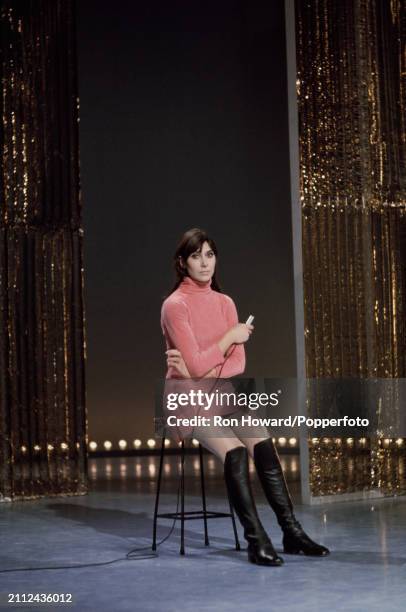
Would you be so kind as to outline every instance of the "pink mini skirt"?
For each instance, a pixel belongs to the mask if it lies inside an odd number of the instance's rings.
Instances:
[[[163,415],[163,425],[165,429],[165,435],[170,435],[177,443],[193,435],[194,425],[188,423],[194,416],[208,419],[212,424],[214,416],[227,416],[240,409],[235,400],[236,392],[230,379],[222,378],[216,379],[212,378],[196,379],[166,378],[164,387],[162,411]],[[168,423],[168,417],[172,417]],[[182,423],[177,422],[182,419]]]

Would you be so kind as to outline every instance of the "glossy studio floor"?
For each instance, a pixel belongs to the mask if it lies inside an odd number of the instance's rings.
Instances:
[[[300,505],[299,486],[299,459],[294,454],[282,458],[296,506],[296,514],[310,535],[331,549],[331,556],[322,559],[284,555],[285,564],[281,567],[260,567],[248,563],[246,551],[235,552],[231,521],[227,518],[209,520],[210,546],[204,546],[203,521],[195,520],[186,522],[186,556],[179,556],[180,531],[178,523],[169,538],[159,546],[157,558],[126,560],[126,555],[132,548],[149,547],[151,543],[155,485],[159,457],[95,458],[89,462],[90,492],[85,496],[0,504],[2,544],[0,551],[0,569],[95,564],[121,559],[115,563],[77,568],[0,573],[1,610],[60,609],[119,611],[123,610],[152,611],[205,610],[232,611],[284,610],[317,611],[335,610],[355,612],[403,610],[406,599],[406,497],[373,501],[338,503],[311,507]],[[207,454],[205,459],[208,510],[227,511],[222,471],[218,460]],[[176,509],[177,473],[177,458],[173,455],[165,460],[160,512],[170,512]],[[73,604],[7,604],[8,593],[72,593]],[[199,466],[196,455],[186,458],[186,510],[200,509]],[[256,476],[252,471],[253,486],[261,517],[277,549],[281,551],[280,531],[261,493]],[[168,518],[159,521],[158,541],[166,537],[173,523]],[[242,531],[239,527],[241,542],[245,548]]]

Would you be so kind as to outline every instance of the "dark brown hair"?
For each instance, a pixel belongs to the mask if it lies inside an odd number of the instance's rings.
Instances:
[[[205,231],[199,228],[192,228],[184,233],[177,247],[173,258],[175,274],[177,278],[174,286],[168,295],[174,292],[178,287],[185,276],[189,276],[186,267],[181,266],[181,260],[185,263],[189,256],[193,253],[201,250],[203,244],[207,242],[213,251],[217,259],[218,253],[216,245],[213,239],[209,237]],[[221,293],[221,288],[216,277],[216,268],[212,278],[211,285],[212,289]]]

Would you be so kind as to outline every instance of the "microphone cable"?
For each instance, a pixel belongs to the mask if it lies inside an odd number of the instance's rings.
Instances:
[[[113,564],[122,561],[129,561],[149,559],[157,558],[159,556],[157,552],[152,551],[152,547],[150,544],[149,546],[133,548],[126,555],[126,556],[103,562],[80,564],[70,565],[48,566],[13,568],[1,569],[0,574],[6,573],[34,571],[51,570],[71,569],[93,567],[103,566]],[[176,516],[168,533],[164,538],[157,543],[157,547],[164,543],[172,534],[177,520]],[[179,481],[177,495],[176,513],[178,514],[180,493],[180,479]],[[150,550],[149,554],[138,555],[134,553]],[[182,463],[184,460],[182,457]]]

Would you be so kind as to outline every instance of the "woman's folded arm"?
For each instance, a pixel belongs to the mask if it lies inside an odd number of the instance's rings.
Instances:
[[[191,377],[194,378],[200,378],[204,376],[217,366],[222,364],[225,358],[219,346],[216,342],[206,349],[202,350],[199,347],[192,329],[189,322],[187,307],[183,302],[167,301],[162,305],[162,324],[174,348],[178,349],[181,353]]]

